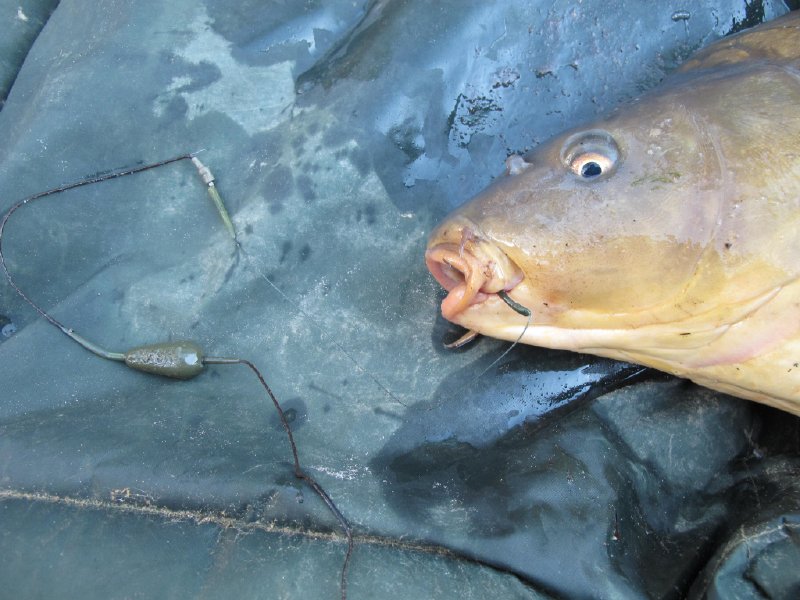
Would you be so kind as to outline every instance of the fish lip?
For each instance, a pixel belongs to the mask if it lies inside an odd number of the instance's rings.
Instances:
[[[466,261],[460,255],[456,244],[443,243],[433,246],[427,250],[425,255],[426,265],[433,276],[441,286],[445,288],[448,292],[464,281],[465,277],[464,274],[469,268]],[[460,275],[453,273],[454,268]]]
[[[518,285],[523,279],[523,273],[497,246],[478,237],[470,230],[464,229],[462,233],[462,239],[460,244],[449,242],[436,243],[429,247],[425,254],[426,264],[433,277],[449,292],[441,304],[442,315],[449,320],[455,322],[462,313],[473,305],[479,304],[494,296],[500,291],[509,291]]]

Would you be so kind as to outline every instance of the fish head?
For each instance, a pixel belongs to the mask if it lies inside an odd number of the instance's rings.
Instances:
[[[679,321],[685,314],[685,293],[705,265],[720,210],[720,167],[713,143],[698,120],[672,94],[631,105],[608,118],[557,136],[524,156],[510,156],[506,162],[506,171],[481,193],[450,215],[431,234],[425,259],[430,272],[449,293],[442,303],[443,317],[466,328],[500,339],[515,340],[526,330],[521,341],[537,345],[613,355],[596,349],[623,348],[630,340],[624,332],[647,323]],[[510,309],[496,294],[501,290],[532,311],[531,321]]]
[[[573,350],[642,364],[687,378],[707,387],[800,414],[800,316],[800,269],[798,265],[800,214],[800,88],[798,84],[800,13],[795,12],[748,32],[726,38],[702,51],[649,92],[606,117],[554,137],[525,155],[508,157],[505,174],[449,216],[431,234],[425,258],[431,273],[449,291],[442,304],[442,316],[476,333],[539,346]]]

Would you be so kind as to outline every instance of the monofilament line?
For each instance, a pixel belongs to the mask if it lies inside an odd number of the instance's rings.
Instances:
[[[527,318],[526,324],[514,342],[503,352],[484,369],[477,375],[471,379],[464,389],[468,389],[481,377],[501,361],[521,340],[531,323],[532,317],[532,311],[526,307],[513,300],[504,290],[500,290],[497,294],[510,308],[519,314]]]
[[[301,315],[316,328],[326,342],[332,345],[344,356],[348,359],[359,372],[367,376],[390,398],[401,405],[407,408],[409,406],[401,400],[369,370],[362,366],[355,357],[350,354],[343,345],[334,339],[327,331],[324,326],[279,288],[259,267],[255,260],[244,248],[241,244],[237,242],[240,249],[247,258],[251,266],[257,275],[265,281],[276,293],[296,310]]]
[[[250,361],[238,358],[204,357],[200,348],[192,342],[164,343],[135,348],[125,353],[110,352],[87,340],[51,316],[22,291],[12,277],[5,260],[2,249],[3,233],[11,215],[20,208],[33,200],[79,187],[144,171],[185,159],[192,159],[207,185],[214,183],[210,171],[189,153],[170,159],[142,166],[104,174],[34,194],[15,203],[4,215],[0,223],[0,264],[8,282],[17,293],[48,322],[87,350],[105,359],[124,362],[127,366],[147,373],[182,379],[189,379],[201,373],[205,364],[241,364],[247,366],[256,376],[273,403],[288,438],[293,458],[295,477],[306,483],[321,499],[340,524],[347,541],[347,549],[341,572],[340,587],[342,600],[347,599],[347,575],[354,544],[352,528],[330,496],[316,480],[302,469],[293,433],[281,405],[257,367]],[[220,212],[226,228],[232,236],[235,243],[239,246],[232,223],[217,193],[215,203]],[[265,277],[272,287],[278,288]]]

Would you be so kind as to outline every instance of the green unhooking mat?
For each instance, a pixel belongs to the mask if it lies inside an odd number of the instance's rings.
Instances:
[[[114,352],[157,342],[195,340],[207,355],[251,360],[274,392],[293,434],[304,479],[297,477],[285,425],[253,371],[241,364],[208,365],[200,376],[184,382],[141,373],[88,353],[33,310],[4,280],[0,295],[0,598],[334,598],[434,598],[788,598],[800,596],[800,427],[792,416],[611,360],[525,347],[484,339],[456,352],[442,347],[460,334],[437,314],[443,294],[422,261],[427,234],[438,220],[501,173],[505,159],[651,88],[693,51],[734,30],[783,14],[788,7],[777,1],[703,0],[686,9],[662,3],[494,0],[104,1],[62,0],[55,9],[0,1],[8,32],[26,19],[48,20],[31,47],[32,33],[3,39],[0,133],[0,211],[29,195],[80,180],[193,152],[210,169],[236,232],[235,243],[189,159],[41,198],[18,209],[5,224],[1,248],[16,285],[66,328]],[[342,585],[349,528],[354,545]]]

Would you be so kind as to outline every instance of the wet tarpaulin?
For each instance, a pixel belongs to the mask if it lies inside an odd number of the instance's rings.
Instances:
[[[796,597],[800,591],[800,427],[792,416],[612,361],[520,346],[476,379],[508,346],[488,338],[455,353],[441,347],[458,333],[437,315],[442,294],[422,263],[426,235],[438,220],[502,171],[503,160],[651,88],[696,49],[742,27],[785,13],[783,3],[716,0],[689,3],[418,0],[271,2],[61,0],[31,47],[27,36],[15,42],[25,61],[3,75],[12,85],[0,114],[0,210],[30,194],[104,172],[203,149],[237,229],[237,250],[189,161],[40,199],[14,214],[3,237],[3,251],[18,284],[55,317],[84,336],[114,350],[165,340],[194,339],[212,355],[245,357],[258,365],[284,406],[304,467],[324,488],[353,527],[356,541],[348,576],[350,598]],[[296,478],[283,426],[255,377],[239,366],[216,365],[188,383],[152,377],[97,358],[51,327],[3,283],[0,293],[0,554],[0,597],[39,598],[338,597],[345,542],[340,525],[313,490]],[[11,20],[34,14],[26,3],[1,3]]]

